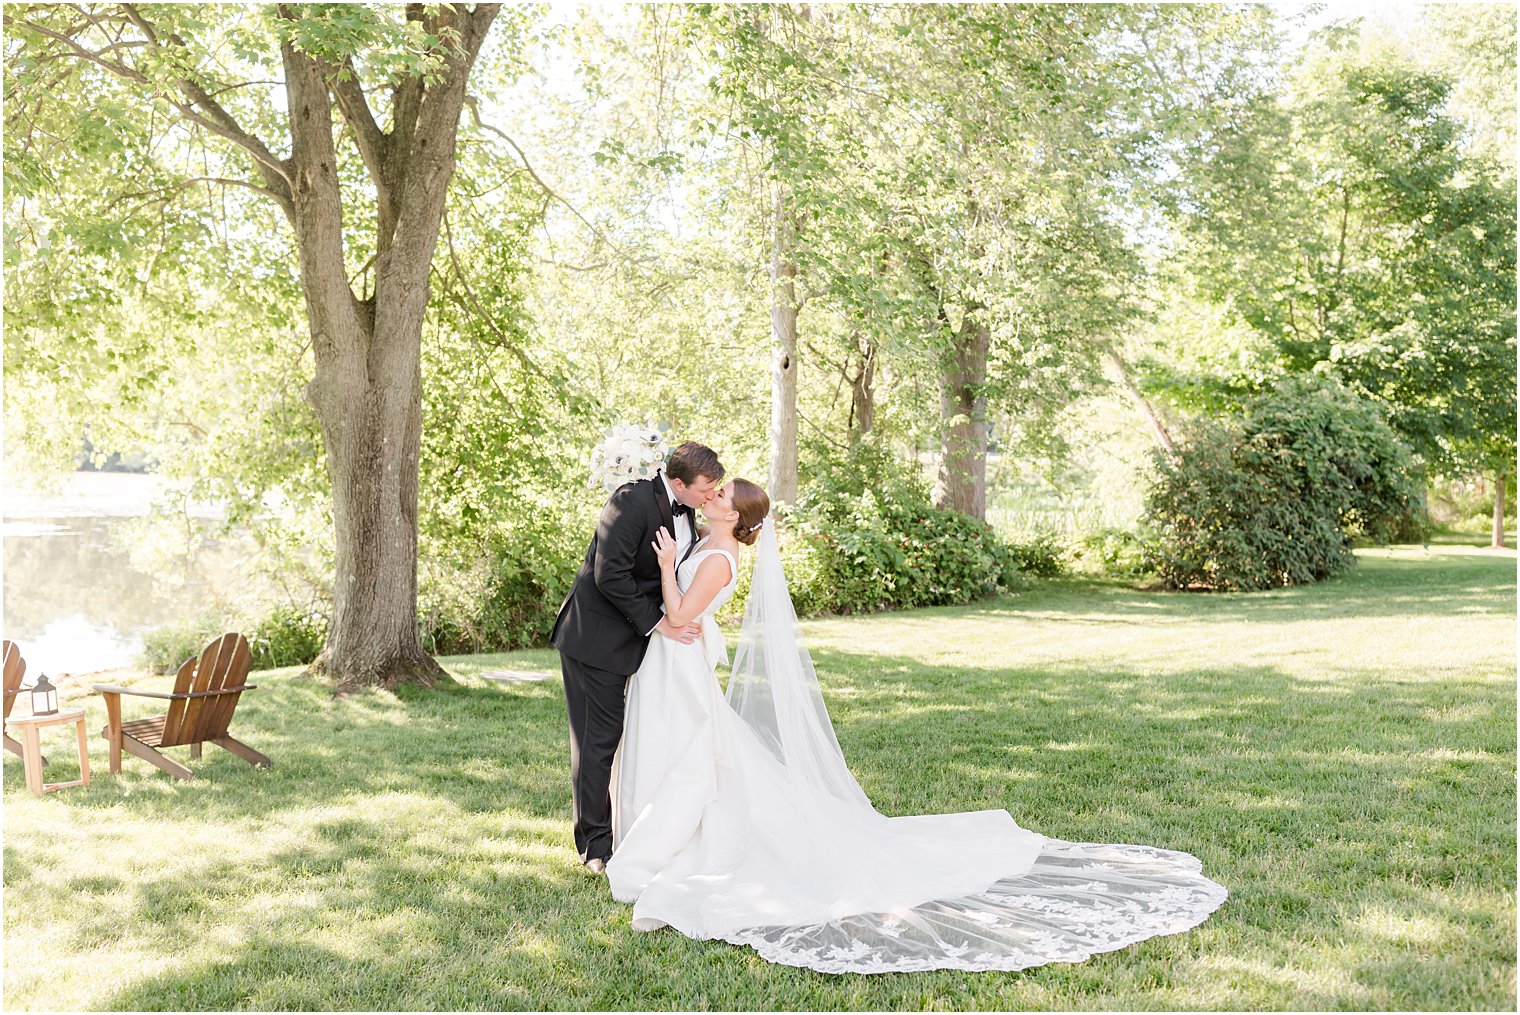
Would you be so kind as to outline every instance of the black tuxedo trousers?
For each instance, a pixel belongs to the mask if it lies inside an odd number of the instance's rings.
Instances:
[[[658,477],[625,485],[614,492],[604,509],[582,566],[557,616],[550,642],[560,651],[569,722],[575,845],[582,860],[608,857],[612,850],[611,766],[623,731],[627,679],[638,670],[648,644],[648,634],[662,619],[659,564],[653,548],[656,530],[663,527],[675,538],[675,524],[663,481]]]
[[[623,730],[628,675],[592,666],[561,653],[562,673],[569,717],[573,828],[576,849],[582,861],[594,858],[606,859],[611,855],[613,844],[610,780],[612,765]]]

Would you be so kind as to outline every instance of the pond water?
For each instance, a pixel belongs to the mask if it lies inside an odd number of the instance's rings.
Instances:
[[[142,525],[162,487],[156,476],[80,473],[69,475],[58,492],[43,495],[6,490],[3,527],[3,636],[18,643],[26,659],[28,676],[86,673],[135,665],[143,648],[143,633],[161,625],[187,622],[222,611],[248,577],[240,573],[239,537],[204,540],[219,516],[213,507],[197,506],[187,514],[181,536],[148,537]]]

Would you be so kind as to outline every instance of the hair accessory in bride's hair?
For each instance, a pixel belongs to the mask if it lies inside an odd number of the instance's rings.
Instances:
[[[771,509],[770,499],[762,487],[741,477],[735,477],[729,484],[730,503],[738,515],[734,523],[734,537],[746,545],[753,545]]]

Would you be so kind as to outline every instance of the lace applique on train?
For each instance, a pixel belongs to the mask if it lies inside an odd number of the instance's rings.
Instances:
[[[1020,827],[1005,809],[889,818],[876,811],[843,760],[807,651],[800,642],[771,523],[765,523],[750,586],[744,626],[726,694],[717,681],[712,643],[682,645],[656,635],[630,685],[615,793],[617,846],[606,870],[614,897],[633,904],[632,925],[640,931],[670,926],[695,939],[718,939],[752,947],[768,961],[831,973],[881,973],[936,969],[1016,970],[1053,962],[1075,962],[1155,936],[1185,931],[1206,919],[1227,897],[1226,889],[1203,875],[1200,861],[1186,853],[1148,846],[1066,842]],[[677,572],[687,588],[705,552],[700,547]],[[719,609],[738,583],[733,578],[708,611]]]

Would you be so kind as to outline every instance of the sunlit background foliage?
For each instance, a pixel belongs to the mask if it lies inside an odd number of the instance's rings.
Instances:
[[[1177,587],[1256,587],[1324,577],[1344,565],[1349,538],[1404,539],[1514,503],[1514,11],[1501,5],[1435,5],[1397,30],[1352,21],[1306,34],[1266,8],[1228,5],[785,6],[655,5],[635,8],[513,7],[501,17],[474,73],[425,326],[419,625],[432,651],[461,652],[540,644],[577,564],[601,496],[585,482],[587,451],[611,422],[658,421],[717,448],[732,473],[765,479],[771,455],[773,250],[783,208],[796,272],[799,481],[786,546],[801,608],[826,613],[967,600],[1069,567],[1159,578]],[[186,124],[148,118],[110,75],[34,60],[23,33],[6,28],[5,447],[8,475],[33,482],[119,454],[171,479],[168,517],[191,499],[224,505],[227,526],[252,538],[262,597],[159,635],[154,653],[165,662],[228,618],[263,632],[264,662],[299,662],[319,647],[330,582],[330,521],[322,440],[301,390],[313,371],[291,238],[280,215]],[[1178,498],[1179,469],[1220,497],[1261,482],[1290,499],[1283,462],[1252,472],[1241,456],[1273,391],[1327,391],[1337,409],[1274,422],[1274,432],[1355,425],[1375,455],[1340,465],[1400,517],[1354,516],[1341,499],[1313,506],[1324,552],[1286,564],[1259,549],[1275,532],[1260,514],[1234,521],[1233,551],[1186,541],[1209,521]],[[219,62],[264,100],[280,89],[260,8],[184,8]],[[987,428],[984,518],[940,512],[948,431],[968,419],[943,400],[959,384],[974,395]],[[217,534],[179,524],[157,534],[166,554]],[[340,167],[352,194],[369,186],[358,162]],[[349,249],[361,284],[371,250]]]

